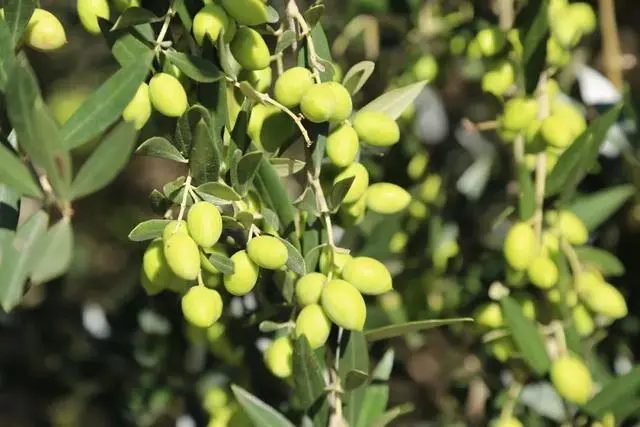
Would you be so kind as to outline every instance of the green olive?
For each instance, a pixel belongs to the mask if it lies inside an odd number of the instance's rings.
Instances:
[[[255,286],[258,278],[259,268],[250,258],[245,250],[240,250],[230,257],[234,267],[234,273],[228,275],[224,275],[224,285],[228,292],[237,296],[247,295]]]
[[[292,362],[293,348],[288,337],[282,336],[273,341],[264,354],[265,364],[272,373],[274,375],[279,378],[288,378],[292,373]]]
[[[591,335],[595,330],[595,323],[591,314],[584,305],[579,304],[572,308],[571,314],[574,328],[581,337],[587,337]]]
[[[364,195],[355,202],[351,203],[343,203],[340,207],[338,213],[340,220],[341,225],[345,227],[353,227],[361,223],[364,219],[366,212],[367,205],[366,204],[366,195]]]
[[[562,236],[567,239],[567,241],[573,245],[582,245],[588,242],[589,235],[589,231],[584,223],[577,215],[570,211],[567,210],[559,212],[557,226]]]
[[[516,270],[525,270],[534,258],[536,245],[536,239],[535,234],[531,226],[525,223],[516,223],[508,231],[504,242],[503,253],[508,264]]]
[[[272,76],[273,72],[270,66],[260,70],[253,70],[249,71],[245,70],[242,70],[239,75],[239,80],[243,81],[247,81],[255,90],[262,93],[266,93],[271,85],[272,81]]]
[[[295,292],[296,300],[301,306],[305,306],[318,303],[323,288],[328,279],[323,273],[312,272],[301,277],[295,284]]]
[[[394,254],[398,254],[403,252],[409,240],[409,236],[406,232],[402,231],[397,231],[392,237],[389,243],[389,251]]]
[[[127,121],[133,122],[135,129],[140,130],[146,123],[150,117],[151,113],[151,103],[149,97],[149,88],[147,84],[143,82],[138,89],[133,98],[123,111],[122,115],[124,120]]]
[[[201,201],[194,204],[189,210],[187,217],[187,224],[189,233],[195,242],[200,246],[205,248],[209,248],[216,244],[220,238],[222,231],[222,217],[217,207],[209,202]]]
[[[98,21],[98,17],[108,20],[110,15],[110,8],[107,0],[77,0],[77,10],[82,26],[90,33],[96,35],[100,34],[100,29]]]
[[[250,240],[247,245],[247,251],[248,255],[255,264],[266,269],[277,270],[281,268],[287,263],[288,257],[288,249],[282,241],[275,237],[262,234],[264,235],[257,236]]]
[[[415,63],[412,68],[413,74],[417,80],[421,81],[425,81],[428,83],[434,80],[438,73],[438,64],[436,59],[432,54],[427,54],[420,57]]]
[[[228,405],[229,399],[227,392],[222,387],[218,386],[213,386],[207,390],[204,396],[203,406],[209,414],[215,413]]]
[[[541,133],[546,142],[551,145],[558,148],[566,148],[574,141],[574,135],[570,127],[568,127],[564,118],[557,115],[552,114],[543,120],[540,130]]]
[[[373,146],[382,147],[386,147],[394,145],[399,141],[400,135],[399,127],[394,119],[385,113],[374,111],[360,111],[353,117],[353,126],[361,141]]]
[[[418,193],[420,200],[426,203],[434,203],[438,198],[440,194],[442,186],[442,176],[435,174],[429,174],[421,184],[418,190]]]
[[[355,330],[359,331],[363,329],[366,318],[366,306],[363,297],[357,289],[347,281],[336,279],[329,281],[325,286],[321,295],[321,306],[325,313],[332,322],[341,327],[347,330]]]
[[[474,313],[474,318],[476,323],[481,326],[492,329],[502,328],[505,324],[500,305],[496,302],[490,302],[482,305],[477,308]]]
[[[489,349],[494,357],[498,360],[503,363],[510,359],[517,351],[514,343],[512,337],[508,336],[505,336],[492,341],[489,344]]]
[[[257,104],[251,111],[247,129],[247,133],[257,146],[270,153],[277,151],[283,143],[290,139],[296,134],[297,130],[296,125],[290,117],[276,107],[271,105]]]
[[[235,19],[239,24],[244,25],[254,26],[263,24],[267,22],[268,18],[266,2],[262,0],[220,0],[223,6],[229,15]]]
[[[536,118],[538,113],[538,103],[536,99],[528,98],[512,98],[505,103],[502,116],[499,120],[500,126],[507,130],[516,132],[526,130]]]
[[[353,107],[351,95],[343,85],[333,81],[325,83],[333,92],[335,103],[335,107],[329,119],[330,122],[334,123],[338,123],[342,122],[350,117],[353,110]]]
[[[240,27],[236,32],[235,36],[230,44],[231,53],[238,63],[246,70],[260,70],[269,66],[270,62],[270,53],[267,45],[262,37],[258,32],[251,28],[245,27]]]
[[[334,115],[337,105],[334,92],[328,84],[327,82],[310,86],[302,97],[300,103],[300,109],[304,116],[310,121],[316,123],[320,123],[328,121]]]
[[[499,418],[493,420],[489,423],[489,427],[524,427],[524,426],[517,418],[513,417],[509,416],[511,417]]]
[[[202,248],[202,252],[200,254],[201,263],[201,267],[206,271],[212,274],[218,274],[222,273],[210,262],[208,257],[213,254],[221,255],[226,257],[228,255],[226,250],[224,246],[219,242],[212,247],[208,248]]]
[[[572,56],[570,51],[566,49],[552,36],[548,38],[547,45],[547,52],[546,61],[548,65],[555,67],[562,67],[568,64],[571,60]]]
[[[219,37],[221,32],[224,31],[227,35],[229,24],[229,18],[224,9],[218,5],[214,4],[208,4],[201,9],[193,18],[193,34],[196,41],[199,45],[202,45],[205,37],[207,35],[215,42]]]
[[[478,32],[475,39],[477,41],[480,52],[485,56],[492,56],[498,53],[506,45],[506,38],[504,33],[499,28],[485,28]]]
[[[158,73],[149,81],[149,94],[153,107],[162,114],[169,117],[179,117],[188,109],[188,103],[186,91],[180,82],[177,78],[167,73]]]
[[[63,26],[56,16],[44,9],[36,8],[33,13],[28,23],[24,36],[24,40],[27,45],[33,49],[46,52],[58,49],[65,45],[67,42],[66,34]]]
[[[326,154],[330,161],[337,166],[342,167],[346,167],[351,164],[356,160],[359,149],[359,142],[357,133],[351,125],[345,123],[340,126],[329,134],[326,141]]]
[[[481,86],[483,91],[499,96],[503,96],[515,83],[516,73],[515,69],[512,63],[506,60],[503,60],[494,65],[482,78]]]
[[[392,289],[392,280],[390,272],[384,264],[374,258],[366,257],[354,257],[345,264],[342,271],[342,275],[343,279],[350,283],[363,294],[374,295],[380,295]]]
[[[223,303],[220,294],[215,290],[200,286],[192,286],[182,298],[181,303],[183,315],[188,322],[193,325],[200,328],[207,328],[214,324],[221,316]]]
[[[578,291],[581,299],[587,307],[594,312],[608,317],[614,319],[619,319],[627,316],[628,312],[628,308],[625,300],[622,294],[612,285],[602,280],[591,272],[582,272],[577,281]]]
[[[360,163],[353,163],[335,177],[333,183],[334,185],[343,180],[348,178],[355,177],[343,200],[344,203],[353,203],[359,200],[365,193],[368,187],[369,181],[369,175],[367,169]]]
[[[334,251],[329,247],[325,247],[322,251],[319,258],[319,270],[324,274],[329,274],[330,270],[334,275],[340,275],[344,266],[352,257],[349,253],[343,252]]]
[[[581,405],[585,404],[591,396],[593,388],[593,384],[590,372],[582,360],[578,357],[566,354],[560,357],[552,363],[550,373],[551,382],[559,395],[568,401]]]
[[[162,234],[162,240],[166,242],[172,235],[176,233],[189,234],[187,224],[184,220],[176,221],[178,220],[173,220],[168,223],[165,227]]]
[[[383,183],[376,183],[369,186],[366,191],[366,203],[368,208],[375,212],[382,214],[389,215],[397,213],[405,209],[411,201],[411,195],[403,188],[395,184],[382,182]]]
[[[304,335],[307,339],[310,347],[313,349],[319,348],[325,344],[329,335],[331,327],[331,323],[325,314],[322,308],[318,304],[314,303],[306,306],[302,309],[296,319],[295,336],[299,337]]]
[[[533,258],[527,268],[527,272],[530,282],[537,287],[544,289],[549,289],[557,284],[559,273],[556,264],[549,258],[546,256],[540,255]]]
[[[293,108],[299,105],[302,98],[309,89],[315,83],[311,71],[303,67],[294,67],[287,70],[279,76],[274,85],[274,98],[283,105],[288,108]]]
[[[114,4],[115,4],[117,10],[122,13],[123,12],[127,9],[131,7],[140,7],[140,0],[114,0]]]
[[[142,272],[143,279],[142,283],[148,294],[153,295],[158,293],[165,289],[173,289],[182,287],[187,283],[182,279],[177,277],[172,271],[168,264],[164,254],[164,246],[161,239],[155,239],[148,247],[143,255]]]
[[[164,241],[164,252],[168,265],[175,275],[185,280],[195,280],[200,272],[200,257],[198,247],[194,240],[189,235],[182,233],[174,233],[168,240]]]

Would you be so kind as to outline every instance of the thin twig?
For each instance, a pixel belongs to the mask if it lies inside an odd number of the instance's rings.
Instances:
[[[535,179],[535,204],[534,225],[539,251],[542,247],[542,236],[543,214],[547,165],[547,155],[544,150],[536,156]],[[546,72],[543,72],[540,77],[537,88],[538,110],[538,114],[537,119],[541,121],[545,119],[549,115],[550,105],[549,95],[547,90],[548,76]]]
[[[618,88],[622,88],[623,84],[622,67],[622,56],[616,20],[615,7],[614,0],[599,0],[600,24],[602,39],[602,45],[605,73],[609,80]]]

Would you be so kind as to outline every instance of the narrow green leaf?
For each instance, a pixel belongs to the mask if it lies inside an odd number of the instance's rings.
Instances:
[[[175,51],[166,51],[165,55],[169,61],[175,65],[187,76],[196,82],[209,83],[217,81],[221,79],[223,75],[216,65],[212,62],[199,57]]]
[[[283,242],[287,248],[288,254],[288,258],[286,266],[291,270],[297,274],[302,275],[306,274],[306,268],[304,259],[301,254],[299,250],[295,247],[288,241],[277,236],[276,237]]]
[[[222,33],[221,33],[216,44],[220,65],[225,74],[235,79],[236,79],[241,68],[240,64],[236,61],[232,54],[230,50],[229,44],[224,42],[224,38]],[[209,39],[208,35],[206,39]]]
[[[406,335],[406,334],[448,325],[456,323],[467,322],[473,322],[473,318],[453,318],[449,319],[424,320],[408,322],[403,324],[396,324],[365,331],[365,337],[369,343],[370,342]]]
[[[21,194],[35,198],[42,198],[43,194],[39,186],[35,181],[32,174],[26,166],[15,154],[11,149],[0,143],[0,165],[3,165],[0,169],[0,183],[8,185]]]
[[[344,353],[340,360],[339,373],[342,382],[346,383],[348,373],[355,371],[360,371],[365,373],[366,376],[369,371],[369,352],[367,343],[364,334],[358,331],[352,331],[348,333],[348,341],[344,349]],[[345,418],[350,425],[355,426],[361,413],[361,407],[365,392],[365,387],[358,387],[346,392],[343,398],[345,405],[343,412]]]
[[[20,196],[11,188],[4,184],[0,184],[0,248],[2,248],[3,241],[8,238],[8,234],[4,231],[12,231],[16,229],[19,218]]]
[[[276,410],[242,388],[234,384],[231,388],[237,401],[243,408],[248,416],[253,422],[255,425],[263,427],[296,427]]]
[[[242,156],[238,162],[237,167],[237,178],[241,189],[241,193],[246,193],[248,187],[252,184],[256,174],[264,157],[263,153],[260,151],[253,151]]]
[[[306,337],[303,335],[295,340],[292,359],[293,371],[293,379],[296,389],[296,393],[302,407],[306,411],[317,408],[316,412],[313,417],[315,426],[316,425],[326,425],[326,418],[328,414],[328,408],[323,400],[325,400],[325,383],[322,371],[322,366],[319,360],[309,345]],[[323,418],[324,424],[319,420]]]
[[[193,135],[193,143],[189,157],[189,166],[193,179],[194,184],[197,185],[211,181],[216,181],[219,177],[221,161],[221,157],[218,148],[221,144],[215,139],[219,138],[214,134],[213,129],[204,119],[200,119],[196,124]]]
[[[385,354],[372,373],[373,382],[366,388],[361,407],[361,413],[355,427],[370,427],[376,419],[378,419],[385,411],[387,407],[389,394],[389,387],[386,382],[389,378],[393,367],[394,359],[394,353],[393,349],[389,349]]]
[[[405,414],[412,412],[415,408],[412,403],[404,403],[406,404],[399,405],[390,410],[385,412],[382,416],[377,419],[371,427],[384,427],[390,424],[394,420],[399,417]]]
[[[317,217],[320,215],[319,210],[314,192],[310,187],[307,187],[293,203],[294,206],[303,211],[308,213],[310,216]]]
[[[280,229],[280,223],[277,214],[269,208],[263,207],[261,211],[262,217],[263,215],[263,219],[273,230],[277,230],[276,231]]]
[[[369,377],[368,373],[360,370],[352,370],[347,372],[343,385],[343,389],[348,392],[360,387],[368,381]]]
[[[530,2],[518,15],[518,19],[522,20],[526,19],[529,22],[524,23],[523,34],[524,32],[523,45],[523,68],[525,76],[525,88],[527,93],[533,93],[538,83],[539,77],[545,66],[546,60],[546,54],[547,40],[549,36],[548,7],[548,0],[543,0],[538,2]]]
[[[521,164],[519,168],[519,206],[518,204],[519,212],[519,216],[522,221],[528,221],[533,216],[535,209],[535,201],[534,188],[530,173],[524,164]]]
[[[72,261],[74,244],[73,230],[68,218],[64,218],[49,229],[43,240],[41,252],[41,258],[37,264],[34,271],[31,275],[31,280],[33,284],[41,284],[51,280],[64,274],[68,269]]]
[[[352,185],[356,177],[352,176],[343,179],[334,184],[331,190],[329,201],[329,205],[330,209],[335,210],[339,208]]]
[[[201,185],[197,187],[197,192],[200,194],[204,193],[213,196],[218,199],[227,201],[232,202],[241,200],[243,198],[236,192],[230,187],[223,183],[219,182],[209,182]]]
[[[421,81],[409,85],[386,92],[364,106],[360,111],[375,111],[384,113],[395,119],[399,118],[402,113],[411,105],[412,105],[417,97],[422,91],[427,81]]]
[[[325,33],[322,25],[319,23],[314,25],[311,32],[311,37],[313,41],[318,61],[324,69],[320,71],[321,82],[326,82],[331,81],[333,76],[333,70],[331,64],[331,50]],[[300,66],[305,66],[309,68],[310,62],[308,57],[309,53],[305,43],[298,53],[297,64]]]
[[[4,19],[11,33],[12,46],[17,46],[18,43],[27,27],[29,21],[37,5],[35,0],[12,0],[5,3]]]
[[[155,219],[151,219],[142,222],[136,225],[128,235],[129,240],[136,242],[151,240],[161,236],[164,229],[171,220]]]
[[[141,7],[129,7],[123,12],[112,27],[111,31],[147,23],[158,22],[163,19],[158,17],[152,12]]]
[[[358,93],[373,73],[375,67],[375,63],[371,61],[361,61],[350,68],[345,75],[342,81],[343,86],[347,89],[352,96]]]
[[[607,383],[604,386],[593,398],[582,407],[583,412],[598,417],[602,416],[621,400],[635,399],[637,394],[640,389],[640,367],[636,366],[628,373],[622,376],[618,377]]]
[[[15,59],[13,52],[13,48],[10,31],[4,20],[0,19],[0,92],[4,91],[7,82],[11,71],[14,65]]]
[[[522,356],[531,368],[540,375],[546,374],[550,366],[550,360],[546,350],[545,344],[535,322],[524,315],[520,306],[517,301],[510,297],[505,297],[500,300],[504,317],[514,341]]]
[[[624,203],[636,192],[632,185],[620,185],[615,187],[604,189],[591,194],[579,197],[569,206],[569,209],[577,215],[585,224],[590,231],[595,229],[621,208]]]
[[[309,250],[309,251],[305,256],[305,264],[308,272],[314,271],[321,253],[324,248],[328,246],[327,244],[321,244],[316,246]]]
[[[228,275],[233,274],[235,269],[233,262],[230,258],[218,253],[213,253],[208,256],[209,260],[214,267],[223,274]]]
[[[71,191],[71,195],[72,199],[76,199],[86,196],[99,190],[111,183],[125,166],[130,158],[136,138],[136,131],[132,123],[126,122],[122,122],[107,134],[98,147],[91,155],[79,170],[72,184]]]
[[[5,312],[9,312],[20,303],[24,292],[25,283],[31,272],[41,259],[48,220],[48,215],[43,211],[38,211],[19,227],[14,239],[5,243],[2,248],[2,259],[0,259],[0,294],[0,304]]]
[[[152,55],[147,54],[130,63],[119,70],[94,92],[90,95],[64,125],[62,129],[62,134],[64,146],[69,149],[75,148],[98,136],[120,117],[125,108],[132,99],[148,73]]]
[[[625,268],[622,262],[613,254],[605,250],[589,246],[583,246],[575,249],[576,254],[581,263],[594,266],[605,276],[622,276],[625,272]]]
[[[292,175],[304,170],[306,163],[300,160],[287,158],[270,158],[269,161],[279,176],[284,178]]]
[[[135,150],[135,154],[154,157],[163,158],[186,164],[188,161],[166,138],[158,136],[154,136],[145,141]]]
[[[290,29],[288,29],[282,33],[278,39],[274,52],[275,55],[282,52],[293,44],[296,40],[296,32]]]
[[[113,42],[112,53],[122,68],[123,67],[137,61],[150,53],[151,49],[141,38],[143,37],[137,34],[136,30],[130,28],[125,31]]]

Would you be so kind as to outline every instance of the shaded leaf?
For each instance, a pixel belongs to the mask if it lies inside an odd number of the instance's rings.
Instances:
[[[108,127],[118,119],[127,105],[132,99],[148,73],[151,60],[153,56],[149,54],[145,54],[136,61],[130,63],[119,70],[87,98],[63,126],[62,131],[63,144],[68,149],[72,149],[81,145],[100,135]]]
[[[500,301],[504,318],[513,339],[522,356],[529,366],[540,375],[546,374],[550,366],[550,360],[546,350],[545,344],[535,322],[524,315],[520,306],[517,301],[510,297],[504,297]]]
[[[343,86],[348,90],[351,95],[354,95],[360,91],[372,74],[375,67],[375,63],[371,61],[361,61],[350,68],[345,75],[342,81]]]
[[[335,211],[338,207],[339,208],[352,185],[356,177],[352,176],[343,179],[339,181],[333,185],[329,199],[329,208]]]
[[[579,197],[569,206],[569,210],[575,213],[585,224],[590,231],[594,230],[612,215],[636,192],[632,185],[621,185],[595,192],[591,194]]]
[[[7,2],[4,12],[4,20],[11,34],[11,43],[12,47],[16,46],[18,42],[21,38],[37,5],[35,0],[12,0]]]
[[[310,187],[307,187],[299,197],[295,200],[293,204],[299,209],[306,212],[310,215],[316,217],[320,214],[315,195],[313,191]]]
[[[311,248],[305,256],[305,264],[308,271],[314,271],[321,253],[324,248],[328,246],[328,244],[321,244]]]
[[[593,265],[601,272],[603,276],[622,276],[625,272],[625,268],[621,261],[616,256],[609,252],[598,248],[587,246],[575,248],[576,254],[581,263]]]
[[[304,17],[308,24],[312,27],[318,23],[322,16],[324,12],[325,6],[321,3],[316,3],[310,7],[303,13]]]
[[[414,332],[425,330],[462,322],[472,322],[473,318],[453,318],[449,319],[424,320],[409,322],[402,324],[396,324],[365,331],[365,337],[369,343],[370,342],[401,336]]]
[[[154,136],[145,141],[136,149],[135,154],[154,157],[163,158],[182,163],[187,163],[187,160],[166,138],[158,136]]]
[[[252,420],[254,424],[263,427],[296,427],[276,410],[242,388],[234,384],[231,388],[237,401],[243,408],[248,417]]]
[[[304,170],[306,163],[303,161],[295,159],[283,158],[272,158],[268,160],[272,165],[279,177],[287,177],[297,173]]]
[[[605,384],[603,388],[581,408],[584,412],[593,416],[601,417],[615,405],[622,401],[636,398],[637,393],[640,389],[640,367],[636,366],[628,373],[622,376],[616,378]]]
[[[62,275],[67,271],[71,263],[73,255],[74,241],[73,231],[69,218],[64,218],[50,228],[42,242],[41,257],[34,271],[31,275],[31,281],[35,284],[39,284],[44,283]]]
[[[528,221],[533,215],[535,211],[535,201],[534,188],[530,173],[524,164],[519,165],[519,202],[518,206],[519,210],[519,216],[522,221]]]
[[[13,52],[13,48],[10,31],[4,20],[0,19],[0,91],[3,91],[8,80],[15,61],[15,58]]]
[[[386,382],[389,378],[394,364],[394,350],[389,348],[372,373],[373,382],[366,388],[361,407],[361,412],[355,427],[370,427],[376,419],[378,419],[384,412],[388,404],[389,388]]]
[[[86,196],[103,188],[113,181],[121,170],[125,167],[130,157],[136,138],[136,131],[132,123],[126,122],[122,122],[107,134],[96,150],[91,155],[79,170],[71,186],[71,195],[72,199],[76,199]]]
[[[271,23],[272,24],[277,23],[280,19],[279,15],[276,9],[269,5],[266,8],[267,19],[267,23]]]
[[[256,174],[264,157],[262,152],[258,151],[254,151],[246,154],[239,159],[237,166],[237,179],[242,193],[246,193],[250,185],[251,185]]]
[[[422,81],[389,91],[381,95],[363,107],[360,111],[375,111],[384,113],[395,119],[399,118],[402,113],[412,104],[423,89],[426,84],[426,81]]]
[[[209,83],[217,81],[221,79],[223,75],[216,65],[212,62],[196,56],[190,55],[175,51],[167,51],[165,54],[169,61],[175,65],[187,76],[196,82]]]
[[[526,20],[529,22],[524,23],[523,54],[523,69],[525,73],[525,89],[528,94],[533,93],[538,83],[540,75],[546,64],[546,56],[547,40],[549,36],[548,7],[548,0],[543,0],[538,2],[530,2],[518,15],[519,20]]]
[[[306,268],[304,259],[301,254],[299,250],[293,246],[290,242],[277,236],[274,236],[284,243],[287,248],[288,254],[288,258],[286,266],[291,270],[297,274],[302,275],[306,274]]]
[[[346,374],[343,386],[343,389],[348,392],[357,388],[363,385],[368,381],[369,377],[368,373],[360,370],[351,370]]]
[[[193,135],[193,143],[189,157],[189,166],[193,179],[194,184],[197,185],[211,181],[215,181],[219,178],[221,159],[219,148],[219,137],[214,134],[213,129],[204,119],[200,119],[197,123]]]
[[[150,219],[142,222],[136,225],[128,235],[129,240],[137,242],[145,241],[154,239],[161,236],[163,231],[170,220],[158,219]]]
[[[223,183],[219,182],[209,182],[201,185],[197,187],[197,191],[200,195],[201,193],[208,194],[216,198],[221,200],[225,200],[230,202],[237,201],[241,200],[241,196],[230,187]]]
[[[224,42],[223,31],[220,35],[216,43],[217,47],[218,56],[221,67],[225,74],[235,79],[237,79],[238,74],[241,68],[240,64],[236,61],[232,54],[230,50],[229,44]],[[211,39],[208,35],[206,39]]]
[[[0,183],[8,185],[19,193],[30,197],[41,198],[43,194],[39,186],[35,181],[32,174],[25,164],[19,159],[11,149],[0,143],[0,165],[3,165],[0,169]]]
[[[217,253],[213,253],[208,256],[209,260],[214,267],[224,275],[229,275],[234,273],[235,268],[232,260],[228,257],[222,254]]]
[[[274,55],[282,52],[293,44],[296,40],[296,34],[292,29],[288,29],[282,33],[279,38],[274,51]]]
[[[263,219],[271,228],[275,230],[279,230],[280,226],[279,220],[277,214],[270,209],[266,208],[262,208],[261,215],[262,213]]]
[[[128,7],[119,17],[111,29],[111,31],[147,23],[158,22],[164,19],[158,17],[152,12],[140,7]]]
[[[325,383],[320,362],[308,343],[306,336],[302,335],[295,340],[292,359],[293,373],[293,378],[302,408],[306,410],[315,404],[317,400],[325,394]]]
[[[348,341],[344,349],[344,353],[340,360],[339,373],[342,382],[347,383],[347,374],[353,371],[360,371],[365,373],[365,376],[369,371],[369,355],[368,346],[363,333],[358,331],[348,332]],[[361,413],[361,407],[365,391],[365,387],[358,387],[346,392],[343,398],[345,405],[343,412],[345,418],[350,425],[356,425],[358,417]]]

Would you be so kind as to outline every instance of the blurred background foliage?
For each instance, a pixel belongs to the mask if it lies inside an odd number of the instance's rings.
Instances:
[[[277,384],[262,362],[263,334],[237,318],[227,323],[224,338],[209,346],[187,329],[173,294],[147,297],[137,281],[144,244],[129,243],[127,235],[136,223],[153,216],[147,199],[152,190],[185,173],[181,165],[160,159],[135,156],[113,185],[75,205],[76,253],[70,273],[54,282],[31,289],[20,308],[8,315],[0,313],[0,426],[172,426],[187,413],[197,425],[207,425],[200,392],[203,381],[250,381],[253,392],[275,407],[286,400],[286,386]],[[395,275],[395,293],[385,295],[369,313],[369,326],[426,318],[468,316],[486,298],[490,283],[503,277],[504,263],[499,249],[506,225],[495,225],[517,198],[509,152],[492,132],[473,133],[463,124],[494,119],[501,106],[480,88],[483,65],[464,56],[466,40],[484,25],[497,23],[498,2],[454,0],[326,0],[323,23],[331,41],[334,59],[344,70],[365,58],[376,62],[375,72],[354,103],[361,106],[390,87],[412,82],[412,66],[424,53],[436,56],[439,73],[401,121],[403,140],[384,157],[366,160],[372,179],[392,182],[413,189],[417,176],[429,176],[427,185],[414,189],[423,195],[410,206],[410,216],[381,219],[370,213],[361,225],[343,234],[340,244],[386,261]],[[483,425],[498,412],[505,397],[505,372],[514,372],[514,365],[503,365],[484,348],[472,326],[458,325],[374,344],[372,358],[377,361],[391,344],[397,353],[390,381],[390,406],[411,401],[417,409],[394,422],[399,426],[450,426]],[[611,327],[593,343],[602,375],[626,372],[639,356],[640,300],[636,280],[640,273],[636,259],[640,249],[640,204],[630,201],[594,233],[591,243],[612,252],[623,262],[627,273],[611,280],[625,295],[631,315]],[[51,55],[27,52],[49,102],[77,103],[117,67],[104,40],[82,30],[72,0],[41,0],[41,6],[57,14],[67,30],[69,45]],[[640,11],[635,0],[615,1],[622,50],[626,61],[624,77],[629,120],[640,100],[640,75],[634,58],[638,50]],[[580,189],[586,192],[630,181],[638,185],[637,136],[630,132],[631,155],[600,157],[600,173],[588,176]],[[521,420],[528,426],[545,425],[560,408],[545,384],[533,384],[522,396]],[[583,40],[573,57],[575,61],[603,70],[601,34],[597,31]],[[574,72],[560,75],[559,83],[578,99],[582,94]],[[231,312],[254,311],[255,300],[237,299]],[[143,0],[143,7],[164,9],[160,2]],[[640,410],[637,399],[629,420]],[[292,182],[292,198],[300,189]]]

